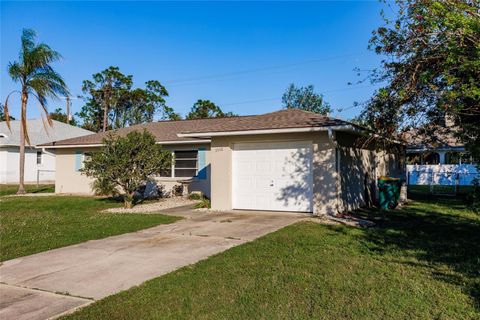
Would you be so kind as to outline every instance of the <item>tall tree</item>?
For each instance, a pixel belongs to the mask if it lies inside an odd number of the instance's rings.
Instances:
[[[115,109],[117,113],[122,110],[126,100],[126,95],[129,93],[133,83],[131,75],[125,75],[119,71],[119,67],[110,67],[92,76],[92,80],[84,80],[82,86],[82,90],[85,95],[86,104],[82,109],[78,115],[84,119],[84,127],[94,131],[105,131],[113,126],[110,122],[114,121],[111,114]]]
[[[70,121],[68,121],[68,117],[66,113],[65,114],[61,108],[56,108],[52,113],[51,111],[49,115],[52,120],[60,121],[58,122],[68,123],[74,126],[76,126],[78,125],[76,119],[73,117],[71,117]]]
[[[229,112],[226,113],[221,110],[221,108],[214,103],[209,100],[202,100],[200,99],[195,102],[190,111],[187,115],[185,119],[199,119],[208,118],[225,117],[229,117],[236,116],[236,114]]]
[[[454,122],[454,126],[449,126],[451,132],[463,141],[470,152],[477,157],[480,153],[480,2],[467,0],[396,0],[398,11],[392,19],[384,15],[385,25],[375,30],[369,45],[376,53],[385,57],[382,63],[382,67],[371,74],[372,81],[382,85],[365,107],[362,116],[375,131],[386,135],[392,135],[403,129],[413,127],[422,127],[427,135],[435,140],[435,130],[445,126],[445,117]]]
[[[165,87],[158,81],[150,80],[145,83],[146,87],[145,89],[138,88],[130,91],[125,97],[123,108],[118,111],[115,116],[119,123],[115,127],[123,127],[129,125],[133,125],[148,122],[153,122],[155,114],[159,114],[161,119],[170,119],[175,117],[174,111],[171,107],[167,106],[164,97],[168,96],[168,93]]]
[[[18,194],[25,194],[24,181],[25,153],[25,143],[30,144],[27,127],[27,104],[30,96],[33,96],[39,102],[42,109],[46,116],[49,125],[53,125],[47,110],[47,98],[57,98],[61,95],[68,95],[69,93],[66,85],[62,77],[52,68],[51,63],[57,61],[62,57],[59,53],[43,43],[36,43],[36,33],[30,29],[24,29],[21,38],[21,47],[18,61],[10,62],[8,66],[8,71],[10,76],[14,82],[19,82],[21,86],[21,91],[16,91],[12,92],[7,96],[4,107],[5,120],[10,128],[10,119],[8,105],[8,101],[11,94],[16,92],[21,94],[21,113],[19,165],[19,185]]]
[[[328,115],[331,111],[330,105],[324,100],[323,95],[314,92],[314,86],[310,85],[305,87],[297,87],[292,83],[286,90],[282,97],[282,101],[284,108],[291,109],[299,109],[316,113],[324,115]]]
[[[119,67],[109,67],[109,68],[93,75],[91,80],[84,80],[82,89],[85,95],[85,104],[77,115],[84,120],[82,127],[97,132],[153,121],[155,115],[160,113],[160,118],[165,119],[175,118],[176,116],[172,108],[166,105],[165,99],[168,95],[166,88],[158,81],[150,80],[145,83],[145,88],[132,88],[133,78],[131,75],[125,75],[119,71]]]

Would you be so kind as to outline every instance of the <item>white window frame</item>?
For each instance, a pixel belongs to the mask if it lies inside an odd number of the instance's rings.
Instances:
[[[188,179],[194,177],[198,175],[198,153],[198,149],[176,149],[171,151],[172,159],[174,159],[174,161],[172,161],[171,170],[171,175],[165,177],[169,178],[184,179]],[[195,160],[196,162],[195,168],[196,172],[194,176],[188,177],[176,177],[175,174],[175,169],[180,169],[191,170],[194,168],[188,168],[176,167],[175,162],[175,152],[183,152],[181,151],[191,152],[195,152],[197,153],[197,157],[195,158],[183,158],[179,160]]]
[[[82,169],[84,168],[85,162],[88,158],[91,158],[92,154],[92,152],[83,152],[82,155]]]

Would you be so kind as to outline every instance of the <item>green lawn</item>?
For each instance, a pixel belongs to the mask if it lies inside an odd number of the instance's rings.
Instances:
[[[180,218],[156,214],[123,214],[101,213],[100,210],[121,205],[119,203],[106,199],[96,199],[92,197],[52,196],[40,197],[8,197],[0,198],[0,261],[6,260],[77,243],[144,229],[157,225],[176,221]]]
[[[456,191],[455,190],[455,186],[443,185],[435,185],[433,188],[433,193],[440,195],[442,194],[451,195],[455,195],[455,193],[460,196],[464,196],[472,192],[473,192],[474,187],[469,185],[465,185],[457,186]],[[408,193],[414,196],[417,195],[432,195],[432,191],[429,185],[408,185]]]
[[[39,186],[35,185],[25,185],[25,188],[28,193],[54,193],[55,191],[55,185],[51,184],[40,184]],[[12,184],[0,184],[0,196],[11,195],[16,194],[16,193],[18,189],[18,185]]]
[[[142,285],[106,298],[86,307],[63,319],[310,319],[480,319],[480,218],[458,201],[438,200],[442,202],[415,202],[403,209],[379,217],[375,211],[362,211],[357,214],[377,220],[378,227],[366,230],[343,226],[330,226],[304,222],[296,224],[247,244],[234,248],[193,265],[152,280]]]

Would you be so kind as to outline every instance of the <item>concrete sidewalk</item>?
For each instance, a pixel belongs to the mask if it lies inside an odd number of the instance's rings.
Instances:
[[[63,313],[146,281],[208,257],[240,244],[247,242],[298,221],[307,216],[302,214],[279,212],[259,212],[209,213],[194,211],[188,208],[176,208],[161,213],[182,216],[186,219],[171,224],[158,226],[140,231],[74,245],[7,261],[0,268],[0,313],[0,319],[46,319]]]

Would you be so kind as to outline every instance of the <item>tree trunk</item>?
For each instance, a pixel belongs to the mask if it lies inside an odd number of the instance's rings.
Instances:
[[[129,209],[133,208],[134,197],[135,193],[133,192],[134,193],[129,193],[125,194],[124,199],[124,208]]]
[[[106,102],[104,102],[103,119],[103,131],[104,133],[107,129],[107,121],[108,111],[108,107]]]
[[[25,168],[25,140],[26,120],[27,122],[26,115],[26,109],[28,97],[27,93],[22,91],[21,110],[20,138],[19,157],[19,186],[17,194],[25,194],[24,180]]]
[[[106,88],[104,88],[104,92],[103,111],[103,132],[107,131],[108,119],[109,100],[109,90]]]

